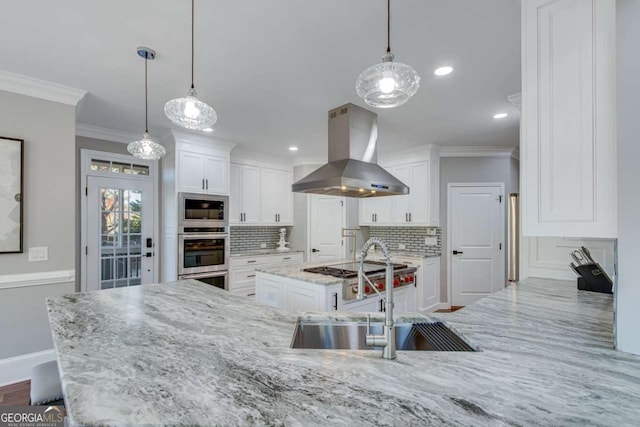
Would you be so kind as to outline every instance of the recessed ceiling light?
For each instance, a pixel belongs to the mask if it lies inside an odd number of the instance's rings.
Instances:
[[[453,71],[453,68],[450,66],[442,66],[444,67],[437,68],[434,72],[435,75],[438,76],[445,76],[449,74]]]
[[[204,132],[213,132],[214,129],[210,127],[203,129]]]
[[[298,151],[298,147],[296,146],[290,146],[289,149],[289,151],[296,152],[294,151]]]
[[[498,113],[493,116],[494,119],[501,119],[506,117],[509,115],[506,113]]]

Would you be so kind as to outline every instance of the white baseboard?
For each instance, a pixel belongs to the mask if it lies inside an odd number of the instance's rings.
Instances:
[[[52,284],[72,282],[75,281],[75,270],[61,270],[59,271],[53,271],[30,273],[6,275],[0,275],[0,289],[8,289],[22,287],[39,286]]]
[[[54,349],[42,351],[0,360],[0,386],[11,384],[18,382],[27,380],[31,378],[31,372],[33,367],[39,364],[54,360],[56,359],[56,354]]]

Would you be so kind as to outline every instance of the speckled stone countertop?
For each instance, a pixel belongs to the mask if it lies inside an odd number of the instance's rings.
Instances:
[[[430,254],[422,252],[410,251],[397,251],[391,250],[392,259],[394,255],[395,256],[421,259],[425,258],[440,257],[440,254]],[[370,251],[368,256],[374,256],[378,257],[383,256],[383,253],[380,251]]]
[[[320,285],[330,286],[343,283],[344,279],[316,273],[305,272],[303,269],[312,267],[345,263],[350,263],[352,260],[344,259],[336,260],[320,262],[278,266],[256,266],[255,270],[259,273],[265,273],[282,277],[303,281]]]
[[[566,425],[637,426],[640,419],[640,357],[612,350],[612,296],[578,291],[573,282],[529,280],[485,298],[468,308],[440,316],[484,351],[478,352],[399,352],[396,361],[381,360],[379,351],[302,350],[289,348],[298,314],[280,312],[195,281],[108,290],[47,299],[47,304],[71,425],[102,426],[147,425],[238,425],[345,426],[378,425],[552,426]]]
[[[270,255],[284,255],[294,253],[300,253],[305,251],[297,250],[292,250],[284,252],[280,252],[275,249],[258,249],[254,250],[245,251],[237,252],[233,252],[228,255],[231,257],[242,257],[249,256]]]

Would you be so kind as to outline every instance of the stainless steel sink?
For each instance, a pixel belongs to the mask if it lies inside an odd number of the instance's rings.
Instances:
[[[365,345],[366,327],[366,322],[343,322],[298,320],[290,348],[349,350],[380,350],[382,347],[373,347]],[[441,322],[395,323],[396,333],[396,350],[415,351],[477,351],[471,345]],[[382,334],[382,323],[371,322],[371,334]]]

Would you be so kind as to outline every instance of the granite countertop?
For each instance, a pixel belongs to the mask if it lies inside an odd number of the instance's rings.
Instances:
[[[390,250],[392,257],[395,255],[396,256],[413,258],[424,259],[422,258],[440,257],[440,254],[431,254],[423,252],[414,251],[410,251]],[[368,255],[371,256],[383,256],[382,251],[370,251]]]
[[[46,299],[71,425],[274,425],[400,425],[581,425],[637,425],[640,414],[640,357],[612,350],[612,295],[576,291],[573,281],[527,280],[485,298],[468,308],[440,316],[483,350],[479,352],[399,352],[396,361],[382,360],[380,350],[346,351],[289,349],[297,314],[270,309],[196,281],[188,281],[108,290]]]
[[[255,271],[260,272],[316,284],[328,286],[344,283],[344,279],[316,273],[305,272],[303,269],[312,267],[337,264],[353,262],[348,259],[339,259],[341,260],[336,260],[320,262],[278,266],[256,266]]]
[[[245,251],[237,252],[233,252],[228,255],[231,257],[241,257],[250,256],[271,255],[284,255],[292,253],[299,253],[305,251],[297,250],[292,250],[285,252],[280,252],[275,249],[257,249]]]

